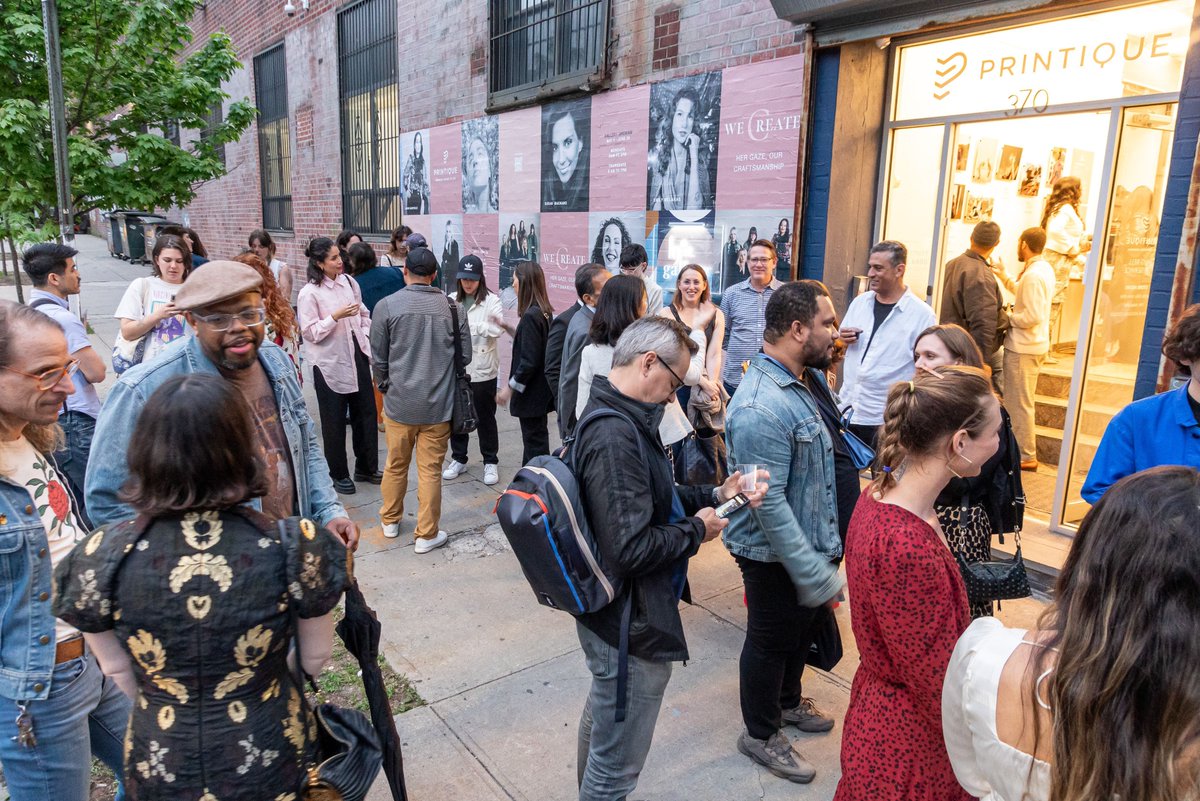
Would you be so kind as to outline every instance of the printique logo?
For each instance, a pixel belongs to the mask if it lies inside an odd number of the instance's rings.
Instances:
[[[944,58],[937,58],[939,68],[935,70],[936,77],[934,83],[936,89],[945,90],[940,92],[935,91],[932,96],[937,100],[941,100],[947,97],[950,93],[948,86],[964,74],[967,66],[967,57],[965,53],[958,51]]]

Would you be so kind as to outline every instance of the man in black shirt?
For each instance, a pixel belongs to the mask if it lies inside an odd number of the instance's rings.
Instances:
[[[860,475],[853,462],[849,449],[841,432],[843,428],[835,397],[825,382],[813,371],[808,371],[802,379],[815,399],[823,422],[827,428],[833,444],[835,492],[838,515],[838,530],[844,546],[850,520],[861,492]]]

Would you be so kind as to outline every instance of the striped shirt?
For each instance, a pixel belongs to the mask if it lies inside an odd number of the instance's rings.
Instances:
[[[723,382],[736,388],[743,378],[742,364],[754,357],[762,349],[766,306],[773,292],[784,284],[776,278],[761,291],[754,289],[749,279],[726,288],[721,303],[721,309],[726,319],[726,354],[721,377]]]

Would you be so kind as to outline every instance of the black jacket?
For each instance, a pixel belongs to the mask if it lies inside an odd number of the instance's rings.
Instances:
[[[1023,524],[1025,501],[1020,468],[1020,450],[1011,426],[1010,416],[1002,405],[1001,410],[1002,422],[999,433],[1000,443],[997,452],[982,466],[979,476],[952,479],[939,495],[936,502],[938,506],[978,505],[984,508],[994,534],[1013,532]]]
[[[989,264],[977,253],[969,250],[945,264],[946,277],[943,285],[942,308],[939,322],[957,324],[968,331],[980,349],[985,361],[992,356],[1003,343],[1004,332],[1007,328],[1007,314],[1003,308],[1003,299],[995,276]]]
[[[546,348],[545,363],[545,374],[555,405],[557,405],[558,388],[562,362],[563,350],[567,329],[570,321],[582,306],[577,302],[565,311],[554,318],[550,326]]]
[[[510,380],[524,388],[519,390],[515,387],[510,403],[511,414],[516,417],[541,417],[554,408],[554,401],[544,372],[546,347],[550,323],[548,316],[544,315],[537,305],[531,305],[522,317],[515,331],[510,374]]]
[[[620,393],[603,377],[595,377],[584,416],[597,408],[613,408],[634,422],[634,426],[616,417],[604,417],[586,425],[573,445],[574,470],[580,484],[584,509],[606,565],[623,578],[623,589],[617,599],[599,611],[576,618],[615,649],[619,647],[620,617],[629,593],[634,598],[628,652],[647,661],[681,661],[689,658],[672,577],[678,566],[698,551],[706,527],[696,516],[671,524],[672,490],[676,491],[687,515],[712,505],[712,486],[674,486],[670,464],[657,432],[665,407],[639,402]]]

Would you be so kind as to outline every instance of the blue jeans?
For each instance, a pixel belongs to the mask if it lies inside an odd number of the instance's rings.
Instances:
[[[619,723],[615,721],[617,693],[618,651],[577,621],[577,631],[588,668],[594,677],[579,726],[577,761],[580,801],[623,801],[635,787],[649,750],[665,690],[672,672],[672,662],[651,662],[629,655],[626,719]]]
[[[84,413],[75,411],[67,411],[60,415],[58,421],[64,432],[65,442],[63,449],[53,454],[60,476],[68,485],[72,493],[73,503],[82,524],[88,529],[92,527],[87,512],[84,497],[85,479],[86,469],[96,424],[95,419]]]
[[[14,700],[0,698],[0,759],[12,801],[86,801],[89,797],[91,762],[93,753],[113,770],[119,779],[123,774],[123,742],[132,703],[111,679],[104,676],[94,656],[88,653],[82,657],[58,664],[54,670],[49,697],[45,700],[27,702],[27,710],[32,719],[36,746],[26,747],[16,743],[18,706]],[[124,787],[119,786],[115,801],[124,801]]]

